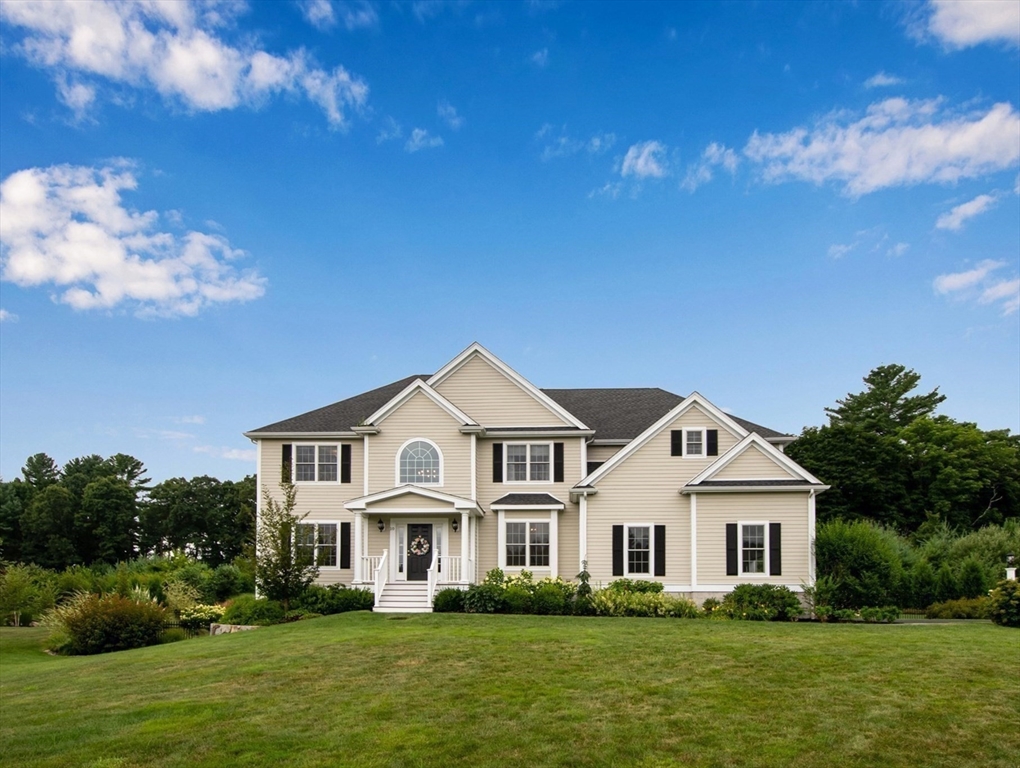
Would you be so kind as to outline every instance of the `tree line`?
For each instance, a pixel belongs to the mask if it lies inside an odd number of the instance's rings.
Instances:
[[[239,481],[221,481],[211,477],[174,478],[152,485],[142,461],[122,453],[106,458],[94,454],[73,459],[61,467],[46,453],[28,457],[20,478],[0,483],[0,560],[30,563],[57,570],[76,565],[116,564],[142,556],[184,552],[214,567],[240,557],[255,538],[256,483],[253,474]]]

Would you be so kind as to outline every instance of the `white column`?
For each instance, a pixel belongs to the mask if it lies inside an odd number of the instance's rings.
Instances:
[[[470,520],[468,512],[461,512],[461,519],[460,527],[461,539],[461,582],[466,582],[468,578],[467,570],[469,563],[469,524]]]
[[[809,546],[808,559],[808,579],[809,585],[814,585],[815,581],[815,538],[816,516],[816,502],[815,498],[816,494],[814,488],[809,492],[808,503],[808,540]]]
[[[471,500],[477,502],[477,434],[471,433]]]
[[[587,495],[581,495],[579,499],[579,572],[584,569],[584,564],[587,559]]]
[[[497,524],[498,528],[497,533],[498,563],[499,568],[505,570],[506,566],[505,523],[505,512],[502,510],[497,510]]]
[[[369,495],[369,436],[364,434],[363,439],[363,495]]]
[[[359,511],[354,511],[354,533],[353,537],[354,543],[354,550],[353,554],[354,560],[354,583],[360,583],[362,580],[362,554],[363,556],[362,544],[363,512]]]
[[[693,592],[696,589],[697,583],[697,493],[690,493],[690,534],[691,550],[690,554],[691,566],[691,572],[690,583]]]
[[[471,572],[468,577],[472,583],[477,582],[477,554],[478,526],[480,518],[476,518],[471,524],[471,536],[470,541],[472,568]]]
[[[559,547],[558,536],[558,523],[559,511],[555,510],[551,510],[549,519],[550,533],[550,577],[555,579],[558,575],[558,551]]]

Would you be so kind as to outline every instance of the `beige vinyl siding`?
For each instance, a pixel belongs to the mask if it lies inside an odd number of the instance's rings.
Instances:
[[[577,504],[570,502],[570,488],[583,477],[580,455],[582,438],[542,438],[525,440],[505,440],[479,439],[477,448],[478,476],[478,501],[486,511],[486,518],[479,528],[478,553],[478,572],[480,581],[487,571],[498,567],[498,514],[490,509],[494,501],[509,493],[547,493],[564,503],[565,509],[558,513],[558,558],[559,576],[569,580],[578,572],[578,559],[579,512]],[[564,442],[564,483],[492,483],[493,443],[528,442],[535,443]],[[524,513],[535,519],[548,517],[548,510]]]
[[[486,426],[546,426],[567,424],[560,417],[479,356],[474,355],[439,385],[436,390],[479,423]]]
[[[808,533],[808,493],[775,492],[767,493],[698,494],[697,501],[698,584],[703,585],[736,584],[747,582],[788,584],[795,586],[808,581],[809,542]],[[782,576],[727,576],[726,571],[726,523],[760,521],[782,524]]]
[[[791,472],[782,466],[756,446],[751,445],[738,457],[721,470],[712,476],[712,479],[787,479],[797,477]]]
[[[425,394],[418,392],[380,423],[380,434],[369,437],[369,495],[398,485],[397,465],[398,453],[405,442],[413,438],[429,439],[438,446],[443,456],[443,484],[423,486],[451,494],[466,497],[470,497],[470,436],[459,433],[460,424]]]
[[[620,451],[625,446],[601,446],[589,445],[587,449],[587,461],[592,462],[599,461],[604,462]]]
[[[719,455],[723,454],[736,444],[737,438],[720,425],[707,413],[695,404],[595,483],[599,493],[588,498],[587,555],[589,572],[594,582],[608,583],[615,578],[612,574],[612,525],[628,524],[666,525],[666,576],[657,578],[649,574],[647,578],[671,584],[688,583],[690,579],[690,512],[689,499],[679,493],[681,487],[719,457],[692,458],[671,456],[671,429],[719,429]]]

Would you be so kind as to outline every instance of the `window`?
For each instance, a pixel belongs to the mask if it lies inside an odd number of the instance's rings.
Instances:
[[[506,526],[506,567],[511,568],[540,567],[550,567],[550,522],[528,521],[507,521]]]
[[[627,574],[649,574],[651,562],[651,531],[650,526],[627,526]]]
[[[766,545],[765,532],[766,526],[762,524],[742,524],[741,529],[741,574],[766,574]]]
[[[431,484],[442,485],[442,457],[438,447],[429,441],[422,439],[416,439],[406,443],[399,454],[398,469],[398,484],[407,484],[426,485]]]
[[[338,478],[338,449],[336,445],[295,445],[294,482],[305,482],[325,481],[336,482]]]
[[[539,444],[506,444],[505,451],[505,474],[506,482],[551,482],[551,444],[545,442]]]
[[[685,448],[685,455],[690,456],[700,456],[704,455],[703,442],[704,434],[702,430],[685,430],[686,439]]]
[[[297,525],[295,531],[295,545],[300,563],[313,563],[319,566],[332,567],[337,566],[337,523],[303,523]]]

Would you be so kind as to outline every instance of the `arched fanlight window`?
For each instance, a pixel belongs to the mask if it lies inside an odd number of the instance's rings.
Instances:
[[[441,455],[438,447],[428,441],[419,439],[412,441],[405,445],[401,452],[399,462],[399,484],[441,484]]]

